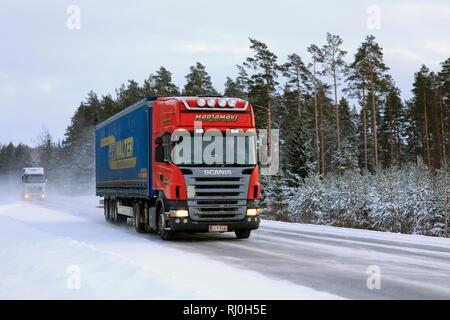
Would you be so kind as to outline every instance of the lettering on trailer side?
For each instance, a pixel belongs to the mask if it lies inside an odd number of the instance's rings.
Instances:
[[[136,165],[136,157],[133,157],[134,150],[133,137],[129,137],[118,141],[117,142],[114,136],[108,136],[108,137],[101,139],[101,147],[109,147],[108,151],[109,165],[110,170],[116,170],[130,168],[134,168]]]

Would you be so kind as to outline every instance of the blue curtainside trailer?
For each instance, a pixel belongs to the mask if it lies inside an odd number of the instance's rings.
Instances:
[[[152,111],[151,106],[155,98],[148,97],[127,108],[105,121],[96,126],[95,136],[96,180],[96,192],[98,196],[107,197],[134,198],[140,198],[149,199],[157,193],[152,188],[152,167],[150,161],[152,158],[152,143],[151,139],[152,125]]]

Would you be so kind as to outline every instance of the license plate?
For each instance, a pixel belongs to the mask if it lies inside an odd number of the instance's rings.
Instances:
[[[228,230],[228,226],[226,225],[209,225],[209,232],[227,232]]]

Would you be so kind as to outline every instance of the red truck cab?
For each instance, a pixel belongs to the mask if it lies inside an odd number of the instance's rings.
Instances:
[[[209,96],[197,97],[172,97],[158,98],[153,102],[151,139],[152,143],[152,189],[158,192],[156,203],[150,209],[149,215],[150,228],[157,230],[163,238],[170,238],[176,232],[221,232],[234,231],[238,238],[248,238],[251,230],[259,227],[259,209],[256,204],[260,196],[260,188],[256,155],[256,135],[253,109],[249,102],[241,99]]]

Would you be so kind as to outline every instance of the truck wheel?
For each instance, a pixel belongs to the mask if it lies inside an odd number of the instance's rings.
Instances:
[[[143,233],[145,232],[145,228],[144,223],[141,223],[140,221],[141,207],[139,203],[135,203],[133,207],[133,220],[135,228],[135,230],[139,233]]]
[[[116,200],[111,200],[110,209],[110,220],[112,223],[116,223],[117,217],[117,205],[118,201]]]
[[[236,230],[235,233],[237,238],[240,239],[246,239],[250,237],[251,231],[252,230]]]
[[[174,238],[174,234],[172,231],[166,230],[165,229],[165,222],[164,215],[161,209],[162,209],[161,207],[158,220],[158,233],[163,240],[171,240]]]
[[[104,211],[105,221],[109,222],[110,220],[110,200],[108,199],[104,199]]]
[[[104,199],[104,215],[106,222],[107,220],[107,199]]]

